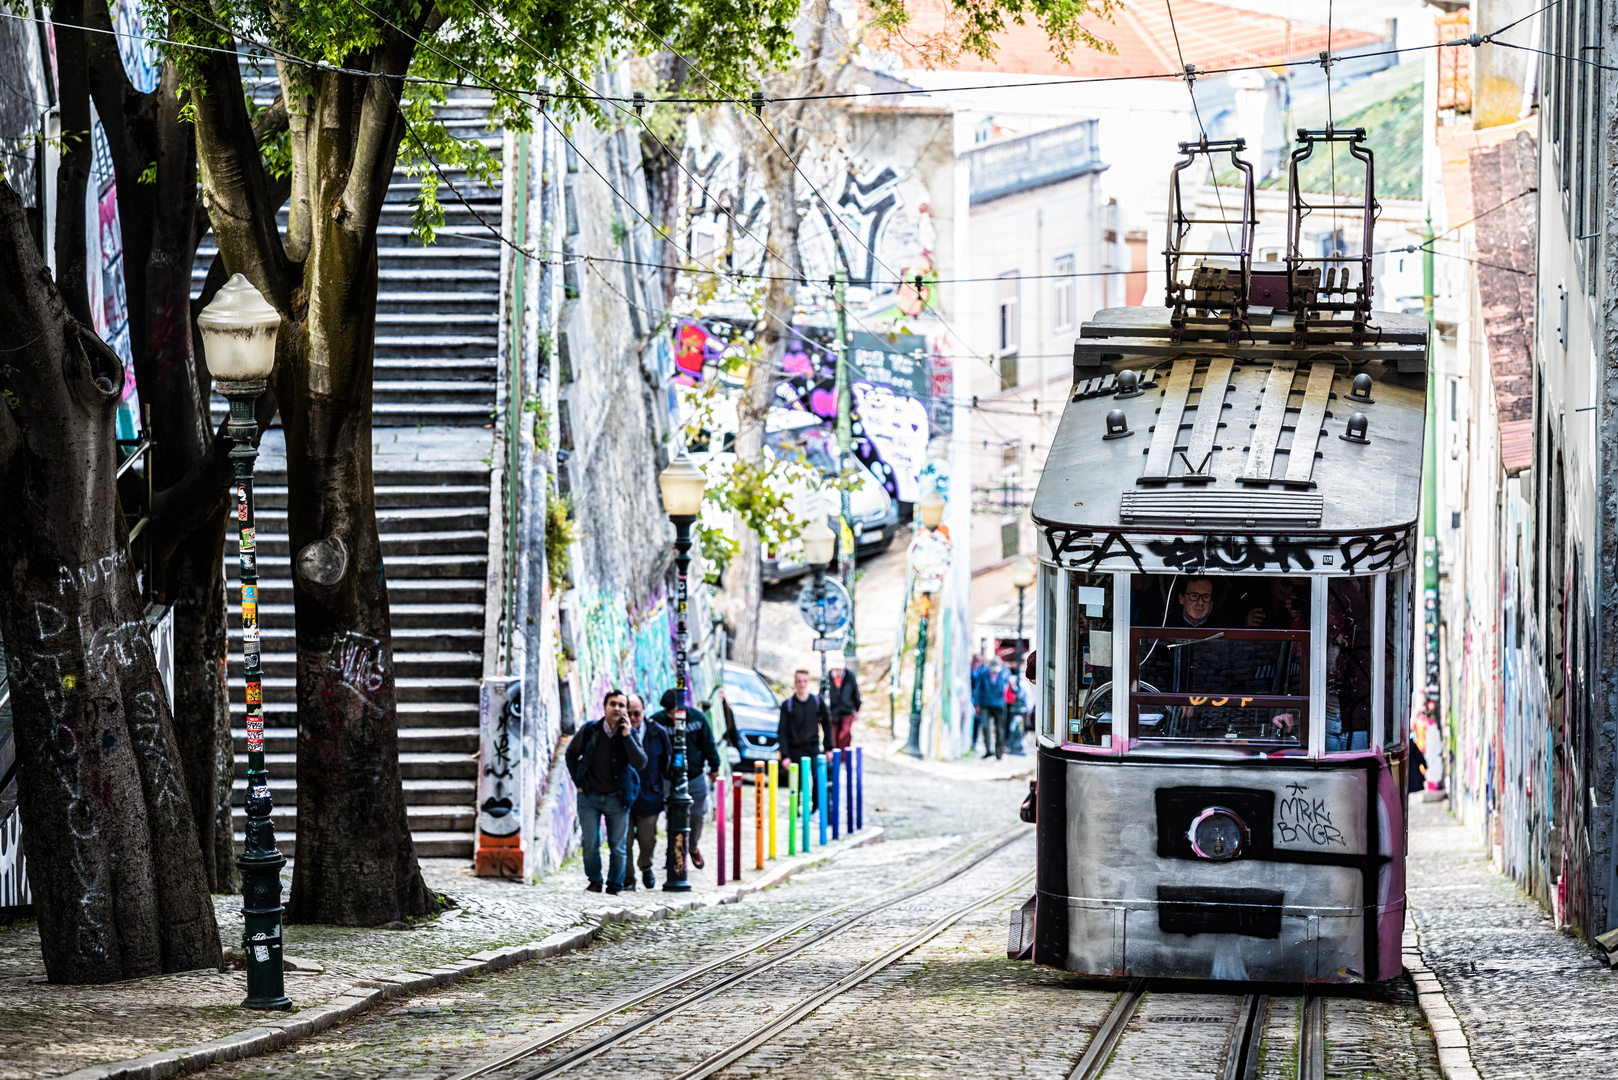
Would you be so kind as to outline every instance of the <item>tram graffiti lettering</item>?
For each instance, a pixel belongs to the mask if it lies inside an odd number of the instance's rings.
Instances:
[[[1087,551],[1083,552],[1075,561],[1069,564],[1073,569],[1090,570],[1097,569],[1103,561],[1114,556],[1129,558],[1136,572],[1144,572],[1144,567],[1138,552],[1123,534],[1116,532],[1110,532],[1099,547],[1093,546]],[[1073,540],[1069,538],[1064,540],[1064,548],[1073,545]]]
[[[1346,847],[1346,841],[1339,829],[1335,827],[1323,799],[1308,797],[1308,785],[1295,783],[1287,785],[1290,795],[1280,801],[1277,807],[1276,829],[1278,840],[1288,844],[1302,842],[1318,847],[1327,847],[1334,844]]]
[[[1377,537],[1356,537],[1345,540],[1340,546],[1343,557],[1343,570],[1348,573],[1365,572],[1375,572],[1390,569],[1408,555],[1408,535],[1401,533],[1388,533]]]
[[[1149,541],[1146,547],[1167,566],[1180,571],[1213,569],[1222,570],[1265,570],[1273,564],[1277,569],[1286,570],[1294,566],[1302,570],[1313,570],[1315,562],[1307,544],[1284,537],[1274,537],[1268,543],[1254,538],[1227,535]]]

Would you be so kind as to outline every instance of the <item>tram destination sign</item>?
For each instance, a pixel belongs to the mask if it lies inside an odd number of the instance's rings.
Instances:
[[[1386,573],[1409,567],[1415,539],[1413,530],[1354,536],[1307,536],[1220,534],[1157,534],[1116,531],[1102,532],[1045,525],[1040,531],[1041,557],[1070,569],[1092,572],[1203,573],[1368,574]]]

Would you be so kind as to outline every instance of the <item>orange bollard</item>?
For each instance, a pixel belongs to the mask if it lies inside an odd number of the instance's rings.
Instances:
[[[759,870],[765,869],[765,815],[764,811],[765,783],[765,767],[763,762],[755,762],[754,781],[756,863],[755,868]]]

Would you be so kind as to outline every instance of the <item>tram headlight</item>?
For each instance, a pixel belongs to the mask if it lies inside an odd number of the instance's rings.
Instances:
[[[1215,806],[1206,808],[1192,821],[1187,835],[1194,853],[1201,858],[1213,861],[1227,861],[1241,854],[1249,842],[1250,834],[1245,823],[1233,810]]]

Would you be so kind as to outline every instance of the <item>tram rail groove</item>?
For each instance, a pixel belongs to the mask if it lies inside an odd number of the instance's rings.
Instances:
[[[1297,1073],[1299,1080],[1325,1080],[1326,1074],[1325,1059],[1325,998],[1310,992],[1303,997],[1302,1020],[1298,1046],[1298,1068]]]
[[[834,998],[861,984],[921,946],[939,936],[964,917],[1013,893],[1034,879],[1034,871],[1028,871],[1009,884],[997,887],[939,918],[927,927],[846,976],[808,996],[780,1017],[758,1028],[693,1068],[677,1075],[673,1080],[702,1080],[726,1068],[803,1019]]]
[[[805,949],[829,939],[874,914],[950,882],[1034,831],[1021,823],[985,839],[970,842],[896,884],[813,913],[754,942],[685,971],[644,990],[614,1002],[574,1022],[513,1049],[498,1057],[453,1075],[447,1080],[474,1080],[510,1066],[638,1004],[673,991],[716,970],[777,943],[822,920],[856,907],[861,909],[774,956],[760,960],[658,1010],[609,1031],[597,1039],[537,1069],[520,1075],[519,1080],[536,1080],[590,1060],[636,1032],[688,1006],[773,967]],[[945,875],[925,885],[916,885],[940,874]]]
[[[1146,993],[1145,980],[1135,980],[1119,997],[1099,1028],[1073,1070],[1067,1080],[1094,1080],[1106,1066]]]
[[[1269,996],[1265,994],[1249,994],[1243,1000],[1227,1057],[1224,1080],[1252,1080],[1256,1077],[1259,1052],[1263,1040],[1264,1028],[1268,1016]]]

